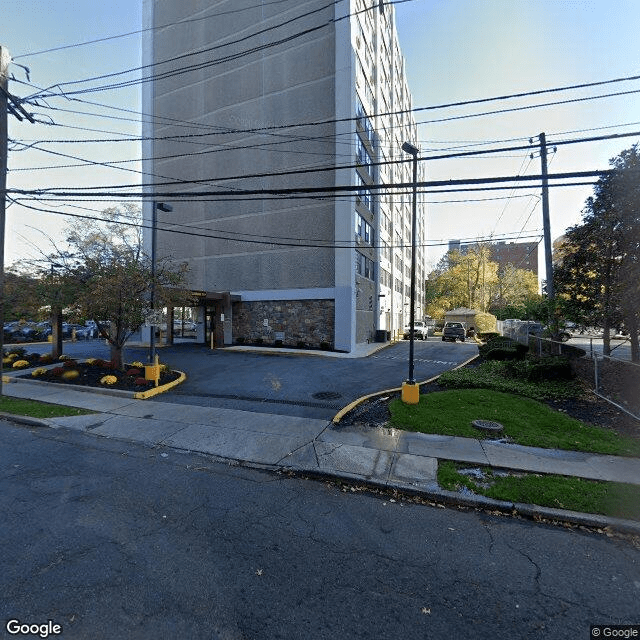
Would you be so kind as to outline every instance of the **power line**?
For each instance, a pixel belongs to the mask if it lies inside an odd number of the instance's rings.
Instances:
[[[255,234],[240,232],[233,230],[216,229],[209,227],[203,227],[192,224],[185,224],[173,222],[168,222],[164,221],[164,225],[170,225],[171,228],[181,227],[191,230],[201,230],[218,233],[222,233],[239,237],[235,239],[241,239],[240,236],[256,238],[274,238],[278,240],[315,241],[320,241],[319,239],[309,238],[298,238],[283,236],[268,236],[263,233],[259,234]],[[101,213],[98,210],[71,204],[64,200],[63,203],[74,208],[89,211],[95,213]],[[136,219],[134,216],[123,214],[120,216],[130,219]],[[43,198],[31,198],[30,200],[34,200],[40,203],[43,202]],[[44,201],[50,204],[56,200],[47,199]],[[17,199],[13,202],[22,203],[24,199]],[[523,233],[524,229],[520,229],[519,235]],[[494,231],[490,237],[496,236]],[[507,235],[511,235],[511,232],[506,232]],[[498,234],[501,236],[505,234]]]
[[[303,30],[280,39],[220,58],[199,63],[194,63],[189,66],[117,83],[72,91],[62,92],[68,97],[76,95],[105,91],[168,78],[231,61],[289,42],[319,30],[357,14],[367,12],[386,5],[400,4],[415,0],[381,0],[376,5],[336,18],[332,18],[320,25]],[[205,54],[231,45],[240,43],[268,32],[281,28],[301,19],[323,11],[336,5],[343,0],[335,0],[330,3],[275,25],[263,29],[238,39],[196,51],[179,55],[167,60],[156,62],[122,71],[93,77],[81,80],[59,83],[53,86],[60,88],[65,86],[90,82],[144,70],[164,64],[174,63],[175,61]],[[50,97],[57,94],[45,94],[41,97]]]
[[[26,57],[33,57],[48,53],[100,43],[144,33],[148,31],[155,31],[175,26],[217,18],[228,15],[275,4],[280,4],[289,0],[272,0],[269,2],[263,2],[257,5],[219,12],[211,15],[198,18],[185,19],[177,23],[171,23],[154,27],[145,28],[124,33],[71,44],[63,45],[51,48],[23,54],[16,56],[11,56],[14,60]]]
[[[65,191],[60,188],[52,188],[32,190],[11,189],[7,192],[25,195],[56,195],[60,197],[79,197],[81,191],[84,198],[95,198],[116,196],[121,198],[162,199],[201,198],[211,196],[219,197],[237,196],[292,195],[334,193],[358,193],[365,190],[376,192],[388,189],[413,189],[414,183],[407,183],[371,184],[366,186],[344,185],[309,187],[242,189],[211,191],[171,192],[164,191],[158,192],[108,193],[88,192],[81,188],[71,191]],[[509,176],[457,179],[418,182],[417,187],[422,190],[439,187],[457,188],[467,185],[475,185],[538,181],[543,178],[540,174],[530,176]],[[564,180],[574,178],[600,177],[613,173],[612,169],[557,173],[548,175],[548,180]],[[511,185],[498,188],[513,188]]]
[[[369,118],[384,117],[466,106],[533,96],[638,80],[640,75],[633,75],[624,77],[545,89],[534,90],[485,98],[479,98],[414,108],[368,114]],[[335,119],[329,119],[242,129],[229,129],[227,133],[256,133],[293,128],[314,126],[352,121],[358,121],[358,116]],[[69,98],[75,101],[87,104],[136,114],[143,117],[178,123],[183,126],[213,128],[211,125],[196,125],[180,120],[135,111],[76,98]],[[456,116],[451,119],[462,119],[531,108],[537,108],[559,104],[565,104],[573,101],[558,101],[503,110]],[[639,92],[637,91],[615,93],[577,99],[582,100],[597,99]],[[101,117],[115,117],[67,110],[72,113]],[[423,124],[447,121],[447,118],[437,120],[421,121],[416,124]],[[63,97],[68,98],[68,94],[54,95],[46,97]]]
[[[267,172],[190,180],[169,181],[157,184],[151,184],[145,185],[150,187],[159,186],[164,187],[175,184],[190,184],[215,183],[260,178],[272,178],[285,176],[323,173],[335,171],[337,169],[350,169],[360,167],[358,162],[345,165],[316,166],[309,168],[293,169],[280,172]],[[484,149],[472,151],[421,157],[419,161],[429,161],[477,156],[501,152],[530,150],[532,145],[521,145],[494,149]],[[587,138],[560,141],[549,143],[554,146],[640,136],[640,131],[621,134],[611,134],[604,136],[595,136]],[[78,191],[99,189],[122,189],[137,188],[139,184],[128,184],[124,185],[109,185],[101,187],[92,186],[75,188]],[[371,163],[369,166],[376,167],[410,163],[410,160],[399,159]],[[79,158],[48,150],[40,149],[42,151],[56,155],[77,159]],[[199,153],[173,155],[167,158],[200,155]],[[366,185],[370,189],[381,188],[373,185]],[[95,164],[106,166],[111,166],[104,163],[96,162]],[[264,193],[273,193],[273,190],[263,190]],[[351,190],[357,190],[357,187],[350,187]],[[577,175],[572,177],[583,177]],[[450,180],[448,184],[453,184]],[[124,169],[130,171],[134,170]]]
[[[348,241],[352,244],[328,244],[322,245],[303,243],[282,242],[267,240],[239,238],[230,238],[214,234],[207,234],[191,232],[172,228],[169,222],[170,226],[165,228],[157,226],[157,230],[167,233],[223,240],[242,243],[282,246],[304,248],[331,249],[362,249],[363,245]],[[50,210],[27,205],[16,199],[16,203],[29,209],[40,212],[102,222],[108,222],[105,218],[74,213]],[[129,222],[118,220],[117,224],[145,229],[149,229],[152,227],[143,223]],[[416,245],[421,247],[440,246],[446,245],[448,241],[439,240]],[[412,244],[389,244],[389,248],[408,248]],[[379,249],[383,245],[370,245],[370,248]],[[509,236],[503,239],[511,239]]]

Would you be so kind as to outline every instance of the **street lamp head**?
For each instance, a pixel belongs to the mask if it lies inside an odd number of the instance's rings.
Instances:
[[[173,208],[171,204],[161,202],[157,202],[156,205],[157,210],[164,212],[172,212]]]
[[[412,156],[417,156],[418,152],[419,152],[418,148],[408,142],[404,142],[402,146],[402,150],[409,154],[414,155]]]

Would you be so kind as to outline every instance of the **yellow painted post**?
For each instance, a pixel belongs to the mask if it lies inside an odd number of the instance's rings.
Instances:
[[[418,404],[420,396],[419,391],[419,385],[416,383],[412,384],[408,382],[403,382],[402,386],[401,395],[401,400],[406,404]]]
[[[157,353],[155,357],[155,362],[149,365],[145,365],[145,380],[153,380],[156,387],[158,386],[159,379],[160,375],[160,369],[159,358]]]

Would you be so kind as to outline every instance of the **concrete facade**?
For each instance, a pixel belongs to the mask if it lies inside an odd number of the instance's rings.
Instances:
[[[387,5],[369,7],[361,0],[329,4],[317,0],[295,3],[260,3],[255,0],[144,0],[145,36],[143,63],[150,66],[143,94],[143,111],[152,116],[144,124],[144,172],[154,177],[144,187],[151,195],[143,213],[149,223],[155,202],[172,202],[173,213],[157,212],[157,256],[189,262],[191,289],[239,296],[223,341],[232,342],[241,334],[255,331],[238,318],[283,308],[294,315],[281,321],[300,342],[317,343],[321,334],[337,350],[352,351],[356,344],[374,339],[377,330],[397,331],[408,321],[411,208],[411,189],[374,188],[382,184],[411,183],[411,161],[400,149],[405,140],[417,144],[417,132],[394,23],[394,7]],[[301,309],[316,309],[325,326],[301,324],[294,318]],[[416,274],[418,318],[422,307],[423,252],[419,251]],[[361,187],[359,191],[345,194],[326,192],[337,186]],[[278,193],[284,189],[310,189],[310,193]],[[426,238],[424,224],[419,224],[418,245]],[[302,329],[316,326],[307,337]]]

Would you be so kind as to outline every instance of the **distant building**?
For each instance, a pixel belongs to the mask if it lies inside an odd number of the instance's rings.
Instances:
[[[483,245],[489,248],[491,252],[491,261],[498,263],[499,272],[503,270],[509,263],[518,269],[522,269],[532,271],[538,278],[538,243],[532,242],[524,242],[520,243],[514,242],[509,243],[503,242],[495,243],[483,243]],[[460,240],[449,240],[449,251],[457,250],[464,254],[473,244],[462,244]]]
[[[401,150],[404,141],[417,145],[417,130],[391,3],[358,0],[255,3],[242,0],[144,0],[144,62],[153,81],[146,83],[143,98],[146,190],[158,201],[172,202],[173,213],[158,212],[157,254],[188,262],[192,289],[201,297],[194,315],[205,324],[197,339],[207,341],[212,333],[217,344],[260,341],[295,346],[303,343],[351,352],[356,345],[403,328],[409,317],[412,197],[410,188],[378,190],[375,186],[412,182],[411,157]],[[417,316],[422,317],[426,232],[420,205],[418,216],[416,287]],[[175,198],[162,192],[213,192],[209,197]],[[317,193],[278,195],[278,189],[321,189]],[[357,193],[331,193],[338,186],[359,187]],[[229,193],[241,189],[252,193],[239,199]],[[153,203],[147,202],[144,214],[149,225]],[[425,179],[421,165],[417,181]],[[228,194],[215,197],[217,189]]]

